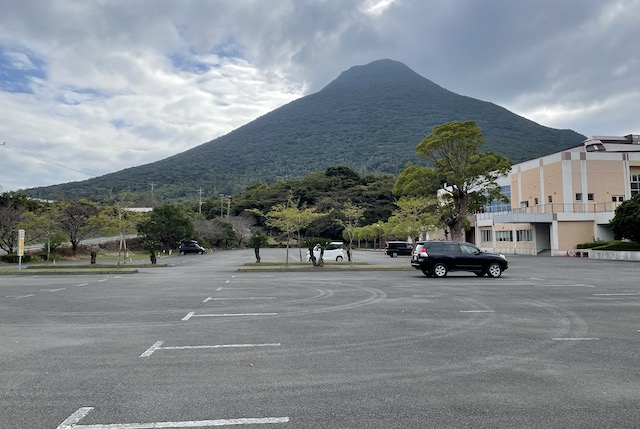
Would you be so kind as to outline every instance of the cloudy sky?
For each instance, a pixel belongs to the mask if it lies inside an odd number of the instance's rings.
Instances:
[[[4,191],[79,180],[162,159],[216,138],[286,103],[319,90],[348,68],[384,58],[396,59],[448,90],[497,104],[544,125],[556,128],[569,128],[586,135],[623,135],[640,132],[640,0],[132,0],[0,0],[0,185]]]

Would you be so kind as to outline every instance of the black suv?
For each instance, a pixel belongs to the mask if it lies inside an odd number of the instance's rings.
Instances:
[[[413,244],[409,242],[401,241],[390,241],[386,243],[385,254],[391,257],[396,257],[399,255],[411,255],[413,248]]]
[[[453,241],[426,241],[417,243],[412,256],[411,264],[414,268],[419,269],[428,277],[445,277],[449,271],[467,271],[474,272],[478,277],[487,274],[492,277],[500,277],[503,271],[509,267],[505,255],[484,252],[472,244]]]
[[[206,249],[201,246],[194,240],[186,240],[181,242],[178,248],[180,256],[189,253],[195,253],[202,254],[206,253]]]

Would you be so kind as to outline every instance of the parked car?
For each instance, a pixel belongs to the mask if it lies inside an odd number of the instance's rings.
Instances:
[[[328,260],[340,262],[344,260],[345,256],[345,252],[343,248],[342,249],[343,243],[341,242],[331,242],[325,249],[323,255],[323,260],[328,261]],[[319,260],[321,249],[320,251],[320,246],[316,245],[313,250],[315,258]],[[306,256],[307,261],[310,261],[310,253],[308,250]]]
[[[412,255],[413,248],[413,244],[409,242],[403,241],[390,241],[386,243],[385,254],[391,257],[396,257],[400,255],[408,256]]]
[[[198,242],[194,240],[186,240],[181,242],[178,248],[180,255],[191,253],[203,254],[207,252],[207,250],[198,244]]]
[[[453,241],[426,241],[417,243],[412,255],[411,265],[415,268],[420,270],[428,277],[445,277],[450,271],[465,271],[474,272],[478,277],[487,274],[492,277],[500,277],[503,271],[509,267],[505,255],[484,252],[472,244]]]

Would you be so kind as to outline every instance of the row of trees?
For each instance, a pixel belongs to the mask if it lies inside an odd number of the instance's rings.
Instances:
[[[0,195],[0,248],[12,253],[17,245],[17,229],[27,229],[30,241],[48,242],[50,247],[62,242],[62,237],[70,242],[75,254],[81,240],[99,233],[117,233],[121,238],[120,249],[126,251],[126,235],[136,233],[142,237],[146,248],[154,259],[156,251],[174,249],[180,240],[196,238],[212,246],[251,245],[264,245],[265,235],[280,235],[287,246],[287,264],[292,240],[296,239],[302,259],[302,243],[322,243],[321,238],[346,240],[349,260],[354,240],[375,240],[391,236],[398,238],[416,237],[435,229],[442,229],[454,239],[463,239],[469,213],[482,211],[483,205],[495,199],[505,200],[497,184],[497,179],[507,174],[511,166],[505,157],[483,150],[484,139],[481,131],[474,121],[459,122],[455,121],[437,127],[416,146],[416,153],[424,161],[423,165],[409,164],[396,176],[360,176],[348,167],[340,166],[299,178],[254,186],[234,196],[233,205],[226,215],[219,208],[219,201],[215,199],[197,205],[166,203],[146,215],[129,211],[134,196],[126,194],[109,195],[103,204],[86,201],[52,203],[30,200],[18,194],[8,193]],[[639,217],[636,198],[621,205],[612,224],[613,232],[620,237],[640,239],[632,232],[640,229],[632,220]]]
[[[322,237],[348,240],[349,257],[353,240],[374,239],[384,236],[413,237],[437,228],[449,230],[453,239],[461,238],[467,213],[471,210],[478,210],[484,202],[500,196],[495,180],[511,167],[506,159],[493,153],[480,151],[484,141],[481,131],[474,122],[453,122],[438,127],[417,146],[416,152],[425,161],[425,165],[408,164],[397,178],[390,176],[360,176],[351,169],[341,166],[328,168],[324,173],[315,173],[303,178],[286,180],[269,185],[257,185],[233,197],[233,213],[218,217],[218,200],[206,201],[198,207],[168,203],[154,209],[150,216],[129,212],[134,196],[126,194],[109,195],[103,205],[87,201],[49,203],[30,200],[15,194],[4,194],[0,205],[0,246],[11,254],[17,244],[17,228],[27,229],[31,241],[45,240],[55,245],[64,233],[75,253],[80,242],[89,236],[110,231],[121,235],[121,249],[126,250],[125,235],[138,232],[150,251],[169,250],[182,239],[198,238],[212,245],[244,244],[255,233],[282,233],[289,249],[292,238],[296,238],[300,248],[304,237]]]

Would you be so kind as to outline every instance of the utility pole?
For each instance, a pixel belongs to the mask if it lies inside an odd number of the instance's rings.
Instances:
[[[203,203],[202,198],[202,188],[199,188],[199,209],[198,211],[200,215],[202,212],[202,207]]]
[[[153,209],[154,205],[154,189],[155,183],[151,182],[150,184],[151,188],[151,206]]]

